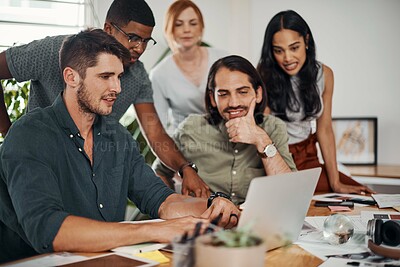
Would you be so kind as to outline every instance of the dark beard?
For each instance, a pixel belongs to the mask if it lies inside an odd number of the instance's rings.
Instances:
[[[96,113],[93,107],[89,105],[90,101],[90,96],[86,87],[83,83],[81,83],[77,91],[77,99],[80,110],[85,113]]]

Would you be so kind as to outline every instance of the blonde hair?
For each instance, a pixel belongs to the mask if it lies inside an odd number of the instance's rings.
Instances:
[[[168,9],[165,17],[164,28],[164,34],[169,46],[174,51],[174,47],[173,43],[174,39],[173,34],[175,27],[175,23],[178,17],[182,12],[188,8],[193,8],[193,9],[198,17],[199,23],[202,30],[203,32],[204,28],[204,22],[202,14],[200,10],[197,5],[190,0],[176,0]]]

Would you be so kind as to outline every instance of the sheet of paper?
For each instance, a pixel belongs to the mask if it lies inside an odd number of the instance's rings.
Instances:
[[[127,246],[123,246],[112,249],[112,251],[122,253],[133,255],[140,253],[148,252],[158,250],[167,246],[167,244],[159,243],[143,243],[134,245]]]
[[[323,234],[323,225],[325,220],[328,216],[315,216],[311,217],[305,217],[305,224],[300,235],[298,239],[295,243],[310,253],[324,260],[325,260],[327,255],[339,255],[346,254],[350,251],[355,253],[359,253],[368,251],[367,246],[365,241],[366,223],[363,223],[360,216],[348,216],[351,220],[355,228],[354,234],[350,241],[344,244],[338,245],[331,245],[324,239]]]
[[[162,222],[166,220],[160,219],[148,219],[150,220],[146,220],[132,221],[122,221],[121,223],[139,224],[145,223],[149,223]]]
[[[351,239],[347,243],[339,245],[331,245],[326,241],[324,240],[322,231],[320,231],[301,236],[295,243],[310,253],[324,260],[325,260],[327,255],[339,255],[348,254],[350,250],[353,253],[360,253],[368,251],[368,249],[365,240],[365,234],[359,233],[355,233]]]
[[[357,261],[348,259],[344,259],[331,257],[332,258],[329,258],[324,262],[318,267],[342,267],[346,266],[348,267],[353,266],[355,265],[350,265],[346,263],[353,262],[351,263],[356,262],[360,263],[360,261]],[[363,265],[358,265],[361,266],[365,266]]]
[[[158,250],[167,246],[167,244],[159,243],[154,243],[151,242],[147,243],[143,243],[134,245],[124,246],[119,247],[112,249],[112,251],[126,254],[133,255],[140,253],[148,252]],[[155,223],[165,221],[161,219],[150,219],[152,220],[131,221],[124,221],[120,223],[124,223],[137,224],[148,223]]]
[[[349,267],[353,266],[366,267],[375,267],[400,266],[400,261],[376,255],[372,253],[368,252],[362,253],[353,253],[340,255],[329,257],[323,264],[319,265],[324,267],[337,266],[345,266]]]
[[[62,253],[56,253],[46,256],[37,258],[30,260],[24,261],[20,263],[12,264],[6,266],[13,267],[47,267],[64,265],[89,259],[88,257],[81,256],[70,253],[64,252],[60,252]]]
[[[383,208],[400,206],[400,194],[372,194],[372,196],[378,204],[379,208]]]

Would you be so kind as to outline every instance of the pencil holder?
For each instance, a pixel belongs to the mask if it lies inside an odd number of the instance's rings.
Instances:
[[[196,267],[207,267],[211,266],[226,267],[241,267],[245,266],[258,267],[263,267],[265,263],[266,247],[265,242],[262,240],[254,246],[242,247],[234,247],[216,246],[212,244],[213,234],[208,234],[198,237],[195,241],[195,247]]]

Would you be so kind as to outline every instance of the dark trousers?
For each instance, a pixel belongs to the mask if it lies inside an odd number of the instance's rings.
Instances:
[[[317,142],[317,138],[316,134],[312,134],[305,140],[301,142],[294,144],[289,145],[289,149],[292,154],[295,163],[298,170],[302,170],[307,169],[318,167],[322,167],[322,171],[316,188],[315,192],[333,192],[328,180],[328,177],[325,165],[320,163],[318,159],[316,143]],[[339,173],[339,178],[342,183],[352,185],[361,185],[358,183],[350,177],[340,172]]]

